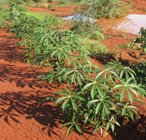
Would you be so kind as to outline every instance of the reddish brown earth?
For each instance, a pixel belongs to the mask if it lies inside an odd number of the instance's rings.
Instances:
[[[133,1],[133,5],[136,11],[137,10],[138,12],[142,11],[140,12],[146,12],[146,1],[144,0],[131,0]]]
[[[64,6],[60,7],[61,6],[53,8],[52,9],[42,8],[29,7],[28,10],[32,12],[47,12],[51,14],[55,14],[54,15],[62,17],[63,16],[68,16],[72,15],[74,11],[77,7],[75,6]]]

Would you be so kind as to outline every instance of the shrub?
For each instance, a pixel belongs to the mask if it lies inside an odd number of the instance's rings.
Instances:
[[[137,83],[140,83],[144,88],[146,91],[146,83],[145,85],[146,81],[146,72],[145,74],[146,66],[146,62],[139,62],[141,63],[131,64],[131,66],[130,66],[133,71],[135,71],[136,75],[136,79]]]
[[[91,43],[90,42],[88,46],[86,41],[86,47],[85,45],[86,48],[94,58],[95,57],[98,55],[105,55],[109,52],[108,51],[107,47],[102,44],[99,42],[95,42]],[[87,41],[89,42],[89,40]]]
[[[83,0],[83,5],[81,9],[78,11],[83,15],[84,15],[95,18],[103,17],[108,18],[113,17],[117,17],[121,16],[127,12],[125,11],[128,11],[129,6],[129,2],[128,2],[121,0]]]
[[[140,35],[134,42],[134,44],[137,44],[138,43],[141,48],[142,48],[144,53],[146,53],[146,29],[142,28],[140,30]]]
[[[73,31],[77,34],[81,35],[83,38],[86,38],[100,41],[104,39],[104,34],[101,27],[98,23],[94,22],[91,22],[89,17],[89,19],[87,18],[85,22],[82,18],[78,17],[79,18],[75,18],[73,22],[73,27],[70,29]]]

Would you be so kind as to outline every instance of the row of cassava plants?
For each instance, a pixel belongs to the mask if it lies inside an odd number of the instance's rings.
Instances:
[[[65,121],[64,126],[68,128],[67,135],[72,131],[70,130],[75,130],[81,134],[86,126],[90,127],[93,132],[94,133],[98,132],[102,135],[106,130],[107,132],[111,131],[114,133],[116,129],[120,125],[118,121],[121,117],[128,120],[131,119],[133,120],[137,114],[136,107],[132,105],[134,101],[139,101],[139,95],[144,95],[145,91],[141,87],[135,80],[135,72],[128,67],[124,67],[119,63],[110,63],[102,69],[96,65],[92,63],[89,57],[90,53],[85,49],[86,47],[81,45],[80,41],[80,37],[73,32],[68,30],[63,30],[63,31],[48,27],[47,22],[41,21],[32,17],[27,16],[18,9],[17,5],[13,4],[10,8],[10,19],[11,23],[10,27],[10,31],[16,33],[16,37],[21,39],[20,43],[27,45],[26,52],[28,62],[32,64],[36,64],[41,67],[46,66],[50,66],[52,69],[45,74],[38,77],[46,80],[50,83],[55,82],[61,83],[66,83],[67,87],[64,91],[59,92],[54,95],[54,100],[56,104],[62,107],[62,112],[65,117]]]

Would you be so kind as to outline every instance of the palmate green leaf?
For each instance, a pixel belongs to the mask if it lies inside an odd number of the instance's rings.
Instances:
[[[113,123],[111,124],[112,132],[115,132],[115,124]]]
[[[97,86],[98,92],[98,93],[102,99],[103,98],[105,97],[105,94],[101,88]]]
[[[76,95],[75,98],[78,99],[80,100],[78,101],[85,101],[87,100],[82,97],[78,95]]]
[[[76,124],[75,123],[75,127],[78,133],[79,132],[81,135],[82,133],[82,131],[80,126]]]
[[[110,100],[105,100],[104,102],[112,106],[114,105],[114,102],[112,100],[114,99],[110,98],[108,99]]]
[[[60,83],[62,83],[62,77],[58,77],[59,84]]]
[[[74,124],[73,124],[70,126],[69,127],[67,131],[67,136],[69,136],[71,132],[74,127]]]
[[[108,106],[104,103],[103,102],[103,107],[106,113],[106,114],[110,114],[110,111]]]
[[[97,115],[100,111],[102,108],[102,103],[100,103],[102,102],[98,103],[95,110],[95,114]]]
[[[102,120],[105,120],[106,116],[106,113],[104,107],[101,112],[102,112],[101,115]]]
[[[88,64],[83,65],[83,69],[89,73],[91,73],[92,75],[92,73],[101,71],[97,65],[93,64],[89,61],[89,62],[86,63]]]
[[[97,75],[95,78],[96,79],[100,78],[103,74],[105,78],[109,78],[109,76],[112,81],[113,78],[114,77],[112,76],[117,77],[119,76],[115,73],[117,72],[113,72],[115,71],[111,68],[113,67],[108,67],[110,68],[107,68],[99,73]]]
[[[88,90],[94,83],[89,83],[83,87],[82,91]]]
[[[126,79],[133,78],[131,79],[135,80],[135,75],[136,75],[134,71],[129,67],[123,67],[123,68],[120,74],[120,78],[121,78],[125,77],[123,76],[126,75]]]
[[[76,101],[72,98],[70,99],[74,110],[77,112],[77,107],[78,109],[76,102]]]
[[[97,102],[101,101],[99,100],[95,99],[97,100],[92,100],[88,102],[87,106],[89,107]]]
[[[138,90],[140,88],[135,85],[135,86],[130,85],[129,90],[133,93],[138,97],[139,95]],[[138,91],[135,90],[136,88],[137,90]],[[132,87],[131,88],[131,86],[132,86]],[[135,88],[135,89],[134,90],[134,88]]]
[[[120,84],[116,84],[118,85],[115,85],[113,89],[119,89],[124,86]]]
[[[108,122],[106,126],[106,131],[108,131],[109,130],[111,126],[111,122]]]
[[[131,105],[133,102],[134,98],[131,94],[129,90],[127,91],[128,93],[128,97],[130,101]]]
[[[82,77],[78,76],[77,75],[77,79],[78,85],[82,86],[80,85],[84,84],[81,82],[83,81]]]
[[[66,97],[63,97],[59,98],[56,102],[56,104],[60,104],[62,102],[66,99],[68,98]]]
[[[85,113],[84,116],[84,123],[86,124],[87,123],[89,118],[89,114],[87,113]]]
[[[62,105],[62,108],[63,112],[66,111],[67,107],[68,107],[69,99],[67,99],[67,101],[66,99]]]
[[[126,87],[123,87],[122,92],[120,94],[120,101],[123,101],[126,93]]]
[[[128,93],[128,97],[131,103],[133,101],[132,96],[132,94],[135,94],[138,98],[139,93],[137,92],[139,88],[136,84],[132,84],[131,81],[134,79],[130,78],[125,82],[121,80],[119,81],[123,84],[119,84],[113,87],[115,88],[112,89],[121,89],[122,91],[120,94],[120,101],[124,101],[123,100],[125,96],[127,92]]]
[[[63,123],[63,127],[65,127],[69,126],[73,124],[72,122],[68,122],[64,124]]]
[[[76,73],[73,73],[71,79],[71,83],[74,83],[75,81],[75,77],[76,79],[75,74]]]
[[[120,126],[118,122],[116,121],[114,116],[111,116],[111,118],[107,124],[106,127],[106,131],[109,131],[110,128],[114,134],[115,131],[115,127],[116,125],[119,126]]]
[[[95,78],[97,80],[98,79],[103,75],[104,71],[102,71],[98,73]]]
[[[96,89],[96,85],[93,85],[92,89],[91,90],[91,96],[93,100],[97,92]]]
[[[134,116],[133,111],[132,113],[129,109],[128,113],[131,119],[134,120]]]

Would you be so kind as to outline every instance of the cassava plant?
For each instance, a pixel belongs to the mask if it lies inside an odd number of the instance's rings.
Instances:
[[[57,94],[61,96],[55,100],[57,100],[55,103],[62,106],[62,110],[65,116],[67,115],[64,126],[68,126],[68,135],[73,128],[80,133],[82,133],[82,126],[86,125],[94,127],[94,133],[100,130],[100,133],[103,134],[104,130],[114,132],[117,126],[119,126],[118,118],[121,117],[129,119],[134,119],[136,114],[137,116],[136,107],[132,105],[133,101],[137,101],[139,94],[145,94],[144,90],[136,82],[135,77],[135,73],[128,67],[124,67],[120,64],[110,64],[102,70],[92,63],[88,57],[89,53],[84,47],[80,46],[78,36],[75,36],[73,32],[69,31],[65,31],[61,32],[56,31],[56,32],[44,34],[44,37],[39,39],[36,38],[38,45],[35,42],[35,45],[30,47],[27,54],[30,61],[34,64],[38,64],[39,66],[48,65],[53,69],[46,74],[39,77],[49,81],[51,83],[53,82],[66,83],[68,88],[64,91]]]
[[[33,42],[34,36],[38,36],[38,35],[46,30],[50,29],[51,30],[61,28],[57,25],[60,24],[61,24],[61,27],[63,23],[62,21],[57,19],[57,17],[53,16],[50,15],[41,20],[36,18],[35,17],[26,15],[17,4],[13,3],[10,7],[9,12],[9,20],[11,24],[10,25],[9,31],[10,31],[15,33],[17,38],[21,39],[19,45],[25,46],[29,46]]]
[[[140,35],[134,42],[134,44],[137,44],[138,43],[140,47],[141,48],[142,48],[144,53],[146,53],[146,29],[142,28],[140,30]]]
[[[22,18],[22,13],[16,13],[11,10],[11,15],[16,17],[12,19],[12,23],[16,23],[12,31],[20,35],[21,33],[26,34],[21,36],[22,39],[25,38],[26,44],[30,46],[27,48],[26,53],[27,61],[32,64],[36,64],[41,67],[50,66],[51,70],[43,75],[38,77],[46,80],[50,83],[57,82],[61,84],[64,83],[68,86],[66,89],[57,93],[54,97],[56,104],[62,107],[62,112],[65,117],[65,121],[64,126],[68,127],[67,135],[72,131],[70,130],[75,130],[80,133],[82,133],[85,126],[92,127],[93,133],[98,132],[103,135],[104,131],[110,131],[114,132],[117,126],[121,126],[118,120],[121,117],[128,120],[132,118],[132,121],[137,114],[136,108],[133,104],[134,101],[139,101],[138,99],[139,95],[144,95],[145,91],[141,87],[135,80],[135,72],[128,67],[124,67],[119,63],[114,62],[109,64],[101,69],[96,65],[92,63],[89,57],[90,53],[85,46],[81,45],[81,38],[73,32],[68,30],[62,31],[55,29],[49,29],[46,25],[41,26],[38,21],[33,22],[33,18],[25,16],[24,14]],[[23,17],[29,21],[32,20],[32,24],[29,22],[22,24],[21,17],[23,21]],[[18,25],[23,25],[21,29]],[[30,37],[26,37],[28,33]],[[35,28],[33,28],[33,23]]]
[[[142,84],[143,87],[146,91],[146,83],[145,85],[146,81],[146,72],[145,74],[146,66],[146,62],[138,62],[140,63],[131,64],[131,66],[130,66],[132,70],[134,70],[136,74],[136,80],[137,82]]]

